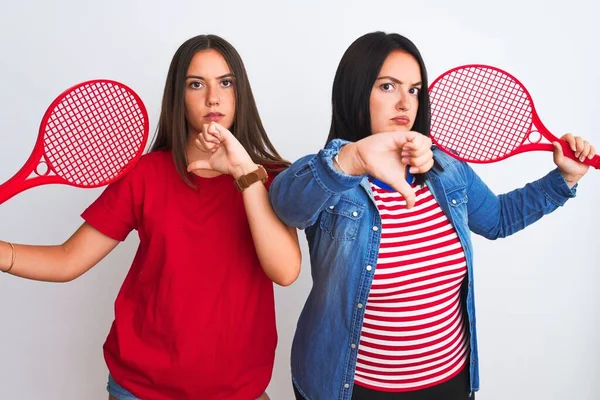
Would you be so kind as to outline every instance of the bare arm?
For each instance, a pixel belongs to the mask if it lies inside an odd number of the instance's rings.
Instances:
[[[301,260],[301,253],[295,228],[288,228],[277,216],[273,210],[269,200],[268,192],[262,183],[256,182],[244,190],[242,196],[255,248],[262,267],[267,276],[274,282],[282,286],[288,286],[295,281],[299,275]],[[196,141],[196,145],[203,153],[210,155],[206,158],[194,161],[188,165],[188,171],[201,170],[212,170],[231,175],[236,179],[241,176],[256,170],[257,166],[252,160],[244,148],[229,130],[213,122],[210,126],[206,125]]]
[[[46,246],[15,245],[16,258],[13,266],[9,273],[19,277],[35,280],[53,282],[68,282],[82,275],[94,266],[116,247],[119,242],[103,234],[85,222],[66,242],[60,245]],[[5,271],[9,268],[12,261],[12,248],[7,242],[0,242],[0,270]]]
[[[293,283],[299,275],[301,264],[301,255],[296,228],[286,226],[275,214],[270,203],[267,190],[261,182],[257,182],[243,191],[243,197],[246,213],[257,254],[263,269],[268,277],[274,282],[282,286],[287,286]],[[256,165],[252,164],[245,168],[249,172],[257,169]]]

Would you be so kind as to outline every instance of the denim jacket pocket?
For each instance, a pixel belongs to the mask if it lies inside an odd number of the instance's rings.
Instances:
[[[461,186],[450,189],[446,192],[446,196],[451,213],[454,218],[458,218],[459,221],[466,224],[468,219],[467,214],[468,214],[467,207],[468,197],[466,189],[466,186]]]
[[[360,221],[365,211],[365,205],[342,197],[337,204],[329,207],[322,211],[320,222],[320,228],[324,231],[328,233],[333,240],[353,240],[357,237]]]

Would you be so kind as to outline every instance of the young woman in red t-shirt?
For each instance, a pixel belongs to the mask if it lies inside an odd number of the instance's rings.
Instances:
[[[269,203],[267,190],[275,173],[289,165],[277,153],[264,131],[241,57],[229,43],[218,36],[201,35],[184,42],[174,56],[167,76],[157,134],[151,149],[125,177],[107,187],[98,199],[82,213],[85,222],[64,244],[52,246],[29,246],[0,242],[0,270],[24,278],[54,282],[66,282],[79,277],[99,262],[135,229],[141,243],[115,303],[115,318],[104,346],[104,353],[109,372],[109,399],[130,400],[204,399],[269,399],[265,392],[271,377],[277,340],[272,282],[289,286],[299,275],[301,256],[295,229],[286,227],[275,215]]]

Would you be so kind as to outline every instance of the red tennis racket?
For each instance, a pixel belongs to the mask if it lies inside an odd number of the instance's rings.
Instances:
[[[429,87],[431,109],[431,140],[449,155],[464,161],[478,163],[487,163],[496,162],[517,154],[529,151],[554,151],[551,142],[557,141],[561,143],[564,155],[577,161],[575,154],[564,140],[560,140],[543,125],[535,109],[531,96],[523,84],[510,74],[496,67],[478,64],[471,64],[454,68],[439,76]],[[596,169],[600,168],[600,158],[597,154],[591,159],[586,158],[584,162]],[[544,137],[548,142],[542,143]]]
[[[36,186],[47,184],[65,184],[82,188],[92,188],[109,184],[127,173],[143,153],[147,141],[149,126],[147,112],[141,99],[133,90],[119,82],[108,80],[92,80],[75,85],[58,96],[48,108],[41,122],[38,137],[32,154],[21,170],[0,187],[0,204],[21,192]]]

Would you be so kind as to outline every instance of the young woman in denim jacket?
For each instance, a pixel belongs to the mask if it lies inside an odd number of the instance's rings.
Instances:
[[[294,389],[298,399],[321,400],[346,399],[448,400],[472,398],[479,387],[477,341],[474,298],[471,232],[493,239],[511,235],[558,208],[575,195],[576,184],[588,169],[586,165],[563,156],[560,145],[555,145],[554,160],[557,168],[542,178],[510,193],[496,196],[467,164],[431,147],[427,74],[420,53],[411,41],[399,35],[374,32],[357,39],[344,54],[333,83],[333,115],[327,146],[317,154],[303,157],[275,179],[270,191],[270,198],[275,211],[286,224],[306,230],[312,266],[313,286],[299,320],[293,344],[291,361]],[[563,137],[581,159],[594,156],[595,148],[580,138],[568,134]],[[416,178],[411,187],[406,181],[412,173]]]

